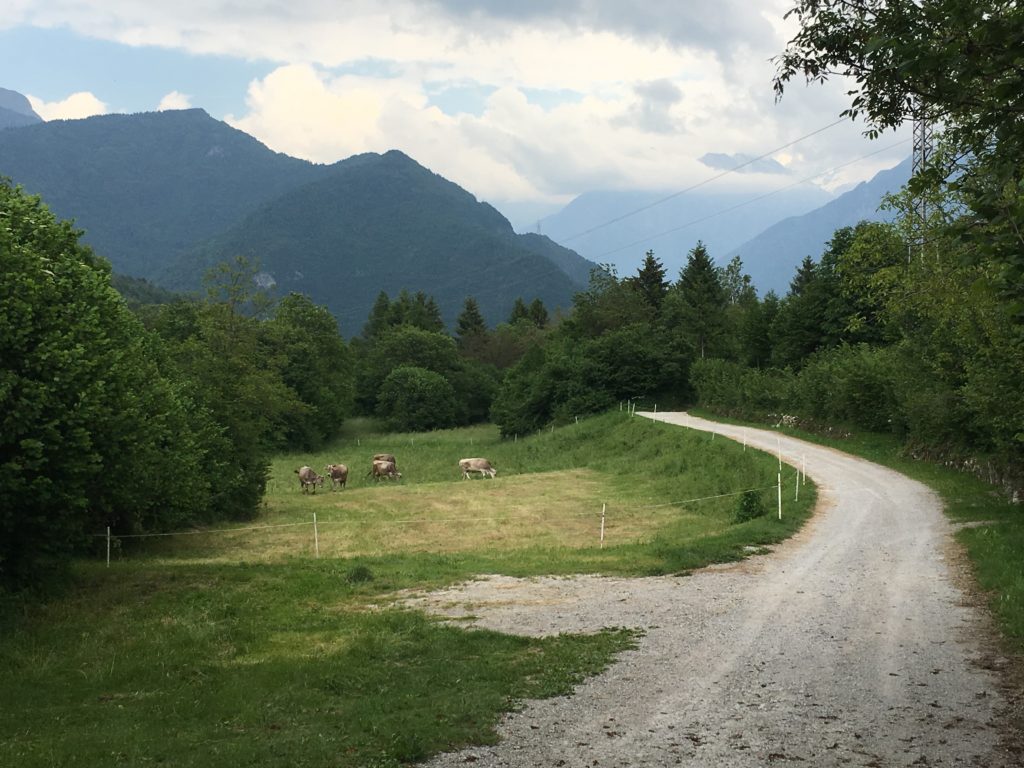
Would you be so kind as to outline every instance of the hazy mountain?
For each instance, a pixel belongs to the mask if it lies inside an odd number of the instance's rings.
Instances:
[[[60,218],[72,218],[85,233],[84,241],[109,260],[116,271],[149,279],[162,269],[167,261],[198,241],[220,233],[249,211],[291,189],[330,174],[332,169],[274,152],[253,138],[211,117],[200,109],[127,115],[104,115],[81,120],[53,121],[0,132],[0,175],[8,176],[32,193],[39,193]]]
[[[791,217],[780,221],[728,253],[727,259],[738,253],[761,296],[772,289],[781,296],[788,291],[789,284],[803,258],[809,255],[817,261],[835,231],[846,226],[855,226],[860,220],[879,221],[890,221],[895,217],[892,212],[878,210],[885,194],[897,192],[910,177],[912,162],[908,159],[893,168],[879,173],[870,180],[862,183],[823,206],[804,215]]]
[[[20,93],[0,87],[0,129],[15,127],[21,127],[42,122],[42,118],[34,111],[28,99]]]
[[[240,254],[259,260],[264,283],[273,283],[278,293],[301,292],[330,309],[347,335],[360,331],[380,290],[393,298],[403,289],[433,295],[447,323],[453,323],[467,296],[475,296],[488,323],[506,320],[517,296],[529,301],[539,297],[550,310],[570,305],[573,294],[584,286],[592,265],[543,237],[515,234],[509,222],[491,206],[395,150],[381,155],[362,155],[339,164],[327,178],[299,187],[254,210],[224,233],[195,248],[161,275],[160,283],[175,289],[192,290],[207,266]]]
[[[723,255],[783,218],[813,210],[832,198],[826,191],[811,185],[803,185],[751,202],[764,193],[711,193],[698,190],[659,202],[672,193],[653,191],[599,191],[584,193],[558,213],[541,220],[541,231],[555,241],[571,248],[590,261],[615,264],[621,276],[633,274],[642,262],[646,251],[651,248],[666,268],[669,278],[674,280],[685,263],[687,253],[701,239],[718,263],[726,262]]]

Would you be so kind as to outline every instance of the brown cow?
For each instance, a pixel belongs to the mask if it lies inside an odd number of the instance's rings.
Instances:
[[[384,453],[380,453],[373,456],[373,461],[385,461],[390,462],[397,465],[396,459],[393,454]]]
[[[483,476],[488,476],[493,479],[496,474],[496,469],[491,465],[490,461],[484,458],[465,458],[458,461],[462,471],[464,479],[469,479],[469,472],[478,472]]]
[[[328,464],[325,468],[326,477],[329,477],[332,483],[332,491],[337,483],[343,488],[347,486],[348,469],[345,464],[337,463],[339,464]]]
[[[322,487],[324,478],[317,475],[311,467],[304,466],[294,471],[298,474],[301,488],[304,493],[308,492],[309,487],[313,489],[312,492],[315,493],[317,484]]]
[[[377,482],[382,478],[397,479],[402,477],[401,473],[397,471],[396,465],[393,462],[381,460],[374,460],[371,467],[370,473]]]

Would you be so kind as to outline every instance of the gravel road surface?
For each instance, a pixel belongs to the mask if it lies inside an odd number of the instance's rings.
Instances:
[[[1018,766],[1000,747],[1002,696],[989,653],[985,618],[960,589],[951,529],[930,489],[890,470],[841,453],[782,436],[783,460],[798,466],[806,456],[806,472],[819,485],[819,512],[802,532],[773,551],[737,564],[708,568],[687,577],[628,579],[595,577],[516,579],[495,576],[417,598],[411,604],[454,617],[473,616],[478,625],[505,632],[534,635],[592,631],[609,625],[643,628],[640,644],[602,674],[577,687],[573,695],[528,703],[501,722],[501,743],[437,756],[429,766],[730,766]],[[651,418],[732,437],[774,453],[779,446],[777,433],[717,424],[680,413],[661,413]]]

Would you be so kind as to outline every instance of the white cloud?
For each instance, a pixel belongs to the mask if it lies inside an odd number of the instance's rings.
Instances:
[[[642,3],[613,0],[368,0],[268,0],[255,4],[180,0],[172,5],[132,0],[15,0],[14,23],[67,27],[91,37],[134,45],[277,62],[277,69],[248,85],[246,111],[224,119],[280,152],[328,163],[359,152],[399,149],[485,199],[560,201],[594,187],[682,188],[708,177],[708,168],[695,159],[710,153],[755,156],[833,121],[847,102],[841,82],[808,89],[792,83],[780,105],[773,102],[771,56],[781,52],[795,27],[781,18],[793,0],[646,0]],[[852,124],[809,138],[774,158],[797,178],[841,164],[872,150]],[[450,116],[431,104],[430,97],[449,83],[490,94],[483,109]],[[910,151],[904,147],[835,173],[828,184],[841,185],[893,165]],[[535,91],[575,93],[573,100],[532,103],[529,96]],[[191,106],[190,98],[174,91],[161,99],[161,109]],[[767,184],[767,174],[751,174],[715,183]]]
[[[34,111],[46,121],[66,119],[78,119],[106,113],[110,111],[107,105],[90,92],[77,92],[60,101],[47,102],[31,95],[27,95]]]
[[[163,96],[158,105],[157,110],[159,111],[188,109],[192,107],[190,96],[176,91],[172,91]]]

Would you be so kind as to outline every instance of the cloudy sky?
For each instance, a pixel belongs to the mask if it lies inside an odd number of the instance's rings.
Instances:
[[[773,56],[781,52],[795,27],[782,19],[792,0],[400,0],[111,0],[6,0],[0,22],[0,86],[24,93],[44,119],[75,118],[96,114],[199,107],[282,152],[326,164],[360,152],[397,148],[519,220],[554,210],[584,191],[598,189],[682,189],[833,123],[846,103],[842,83],[808,87],[795,83],[777,105],[772,92]],[[715,183],[768,190],[819,174],[815,182],[832,190],[867,178],[909,155],[908,129],[868,143],[857,124],[846,123],[818,133]]]

